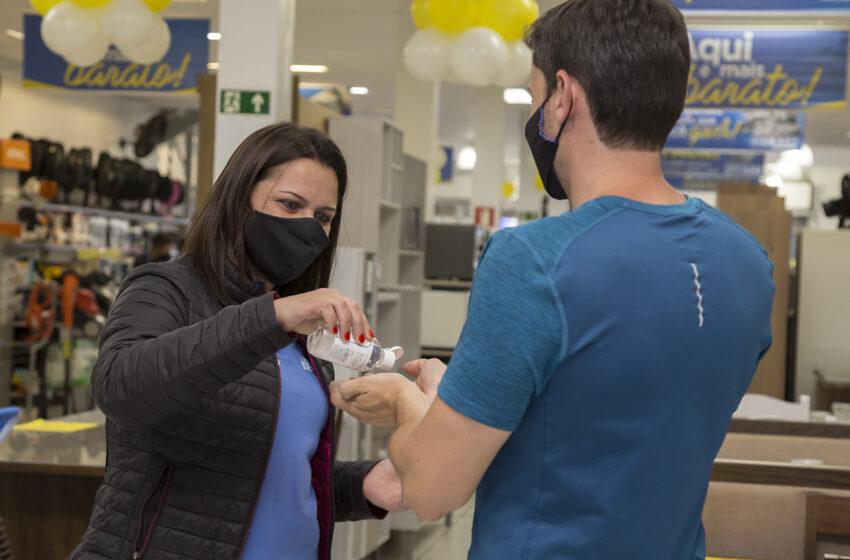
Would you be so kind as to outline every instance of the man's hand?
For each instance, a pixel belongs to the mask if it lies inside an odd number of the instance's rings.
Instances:
[[[416,378],[417,385],[426,396],[430,404],[436,397],[438,387],[443,377],[447,367],[444,363],[437,359],[420,359],[406,363],[404,369],[406,374]]]
[[[373,505],[390,512],[403,510],[408,508],[403,502],[401,481],[397,472],[390,460],[384,460],[377,464],[366,476],[363,483],[363,489],[366,499]]]
[[[404,393],[409,398],[426,401],[425,396],[415,384],[399,374],[393,373],[380,373],[352,379],[338,383],[331,384],[331,398],[333,405],[346,412],[361,422],[381,427],[395,427],[398,423],[398,414],[400,402]]]

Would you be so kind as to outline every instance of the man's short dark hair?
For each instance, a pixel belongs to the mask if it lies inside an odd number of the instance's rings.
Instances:
[[[167,250],[174,242],[173,238],[170,235],[162,233],[157,233],[152,237],[151,242],[151,246],[153,250],[158,251],[163,250]]]
[[[686,26],[682,15],[669,0],[570,0],[550,10],[534,23],[526,35],[526,42],[534,52],[534,63],[545,75],[549,92],[556,86],[555,75],[561,68],[577,80],[586,93],[594,124],[603,143],[610,148],[660,151],[684,108],[690,64],[690,49]]]

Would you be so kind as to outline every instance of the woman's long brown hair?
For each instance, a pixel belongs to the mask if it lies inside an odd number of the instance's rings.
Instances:
[[[345,159],[336,144],[321,132],[289,123],[280,123],[260,129],[246,138],[234,152],[213,186],[209,197],[199,212],[193,217],[183,250],[192,260],[207,286],[223,304],[236,303],[226,289],[226,271],[229,263],[245,279],[261,279],[251,262],[244,237],[245,226],[252,218],[251,195],[257,183],[269,177],[275,167],[302,158],[310,159],[334,171],[338,181],[338,196],[337,211],[331,223],[328,247],[304,273],[281,290],[281,295],[290,295],[327,287],[329,281],[340,229],[343,201],[347,185],[347,169]]]

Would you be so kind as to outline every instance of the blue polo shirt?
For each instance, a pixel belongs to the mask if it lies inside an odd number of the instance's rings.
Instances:
[[[281,389],[277,427],[263,485],[246,544],[241,560],[315,560],[318,555],[320,531],[317,515],[317,502],[312,483],[311,461],[316,452],[323,428],[328,420],[329,408],[327,397],[307,358],[298,343],[293,343],[277,352],[281,381]]]
[[[774,289],[771,263],[760,243],[725,215],[696,199],[674,206],[649,205],[617,197],[604,197],[582,205],[576,211],[497,233],[487,245],[475,275],[466,325],[438,393],[449,406],[484,425],[513,432],[478,487],[471,560],[585,560],[607,558],[686,560],[705,558],[705,546],[701,515],[713,463],[734,412],[771,342],[770,320]]]

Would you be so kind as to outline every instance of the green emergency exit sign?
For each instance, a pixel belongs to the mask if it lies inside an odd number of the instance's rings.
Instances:
[[[265,115],[270,113],[270,91],[233,90],[227,89],[221,91],[220,102],[220,112],[227,114],[248,114]]]

